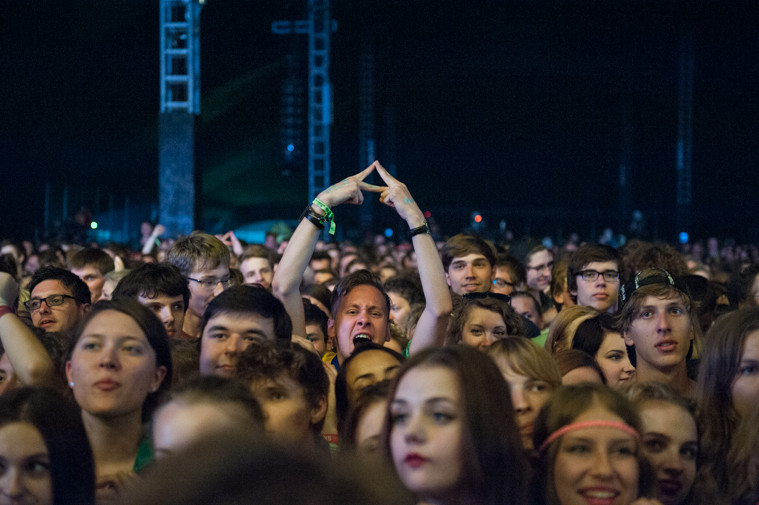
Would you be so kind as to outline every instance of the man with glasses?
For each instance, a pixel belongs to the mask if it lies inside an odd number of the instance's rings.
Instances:
[[[577,305],[593,307],[599,311],[613,313],[617,310],[618,293],[620,285],[621,258],[616,250],[608,245],[596,244],[584,244],[577,249],[571,257],[568,264],[567,287],[570,294]]]
[[[33,326],[40,328],[47,332],[58,332],[69,334],[82,319],[90,307],[91,294],[86,284],[75,274],[67,270],[50,266],[39,268],[33,276],[29,284],[30,298],[24,305],[30,314]]]
[[[502,253],[496,256],[495,267],[495,274],[492,286],[490,291],[501,294],[509,295],[516,290],[524,289],[526,274],[523,266],[517,259],[510,255]]]
[[[184,320],[183,331],[194,338],[200,338],[202,329],[203,315],[210,301],[229,287],[230,277],[229,265],[230,261],[230,252],[226,245],[219,239],[211,235],[194,231],[191,235],[177,240],[168,253],[168,262],[176,266],[187,281],[190,292],[190,298]]]

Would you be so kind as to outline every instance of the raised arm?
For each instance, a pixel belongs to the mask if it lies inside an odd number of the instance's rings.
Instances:
[[[10,363],[21,382],[27,386],[58,386],[53,363],[49,355],[43,345],[30,329],[9,309],[18,297],[18,285],[13,277],[4,272],[0,272],[0,340]]]
[[[324,225],[329,226],[329,222],[319,225],[319,220],[312,217],[303,217],[297,227],[284,252],[273,278],[272,287],[273,293],[284,305],[293,322],[293,334],[305,338],[305,318],[299,289],[304,273],[318,241]],[[376,162],[361,172],[331,186],[320,193],[317,198],[331,210],[343,203],[360,205],[364,199],[362,191],[382,192],[385,188],[369,184],[363,181],[375,168]],[[321,218],[326,214],[319,206],[311,204],[306,210]]]
[[[405,220],[411,230],[415,230],[412,243],[417,256],[418,269],[426,302],[425,308],[418,321],[409,351],[412,354],[428,347],[443,345],[452,309],[452,302],[441,260],[433,239],[426,226],[426,221],[422,212],[405,185],[387,172],[379,163],[375,162],[378,173],[387,185],[387,189],[380,195],[380,201],[396,210],[401,218]]]

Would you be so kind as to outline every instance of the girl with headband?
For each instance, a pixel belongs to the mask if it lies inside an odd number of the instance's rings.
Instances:
[[[640,421],[631,403],[619,393],[604,385],[587,383],[582,385],[564,387],[555,392],[544,407],[535,422],[534,443],[539,452],[539,469],[535,489],[537,501],[550,505],[630,505],[659,504],[657,500],[640,497],[653,495],[653,476],[650,467],[640,452]]]

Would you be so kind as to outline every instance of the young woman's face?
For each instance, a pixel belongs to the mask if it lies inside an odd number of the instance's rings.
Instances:
[[[507,337],[507,332],[506,325],[501,314],[481,307],[473,307],[469,313],[464,323],[462,330],[462,343],[468,346],[483,349],[490,346],[494,342],[499,339]]]
[[[166,367],[157,366],[155,353],[144,333],[136,321],[126,314],[115,310],[105,310],[92,318],[86,326],[75,346],[70,360],[66,364],[67,379],[72,386],[76,400],[83,410],[93,415],[123,415],[141,411],[143,403],[148,394],[157,390],[166,374]]]
[[[0,503],[17,505],[52,505],[53,501],[49,454],[41,434],[33,425],[23,422],[14,422],[0,427]]]
[[[595,357],[596,361],[603,372],[608,385],[615,388],[622,385],[627,384],[634,374],[635,370],[630,361],[628,356],[622,335],[616,332],[608,332],[605,335],[601,345],[596,353]]]
[[[737,375],[733,382],[731,390],[733,399],[733,405],[738,414],[742,416],[747,415],[752,405],[754,405],[759,397],[759,329],[748,334],[745,341]]]
[[[548,382],[532,378],[517,372],[503,359],[495,359],[497,365],[510,388],[511,398],[524,448],[528,451],[534,447],[532,437],[535,418],[542,407],[551,396],[552,388]]]
[[[694,482],[696,473],[696,461],[698,453],[698,436],[696,423],[692,415],[680,406],[662,401],[653,400],[644,403],[639,409],[642,422],[642,451],[655,469],[657,484],[657,498],[665,505],[682,505]]]
[[[422,499],[426,497],[440,498],[455,492],[462,482],[463,470],[461,462],[464,415],[460,386],[455,372],[440,366],[421,366],[410,370],[401,378],[395,395],[390,404],[391,423],[390,442],[393,461],[399,476],[406,487]]]
[[[590,427],[571,431],[562,436],[554,464],[554,485],[560,505],[628,505],[636,499],[638,491],[639,473],[639,464],[636,456],[637,442],[633,436],[619,429]],[[620,417],[598,404],[594,404],[573,421],[575,422],[597,420],[623,422]]]

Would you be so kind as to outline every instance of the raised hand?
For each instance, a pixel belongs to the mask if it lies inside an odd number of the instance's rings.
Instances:
[[[382,186],[378,186],[364,182],[364,179],[374,170],[378,163],[374,162],[367,168],[355,175],[349,177],[329,187],[321,192],[317,198],[329,207],[332,208],[343,203],[359,205],[363,203],[364,199],[363,191],[382,193],[386,188]]]
[[[380,196],[380,202],[393,208],[398,212],[399,216],[407,222],[410,228],[415,228],[424,224],[425,219],[423,214],[411,195],[406,185],[395,178],[376,160],[373,165],[376,165],[377,172],[387,185],[382,192]]]

